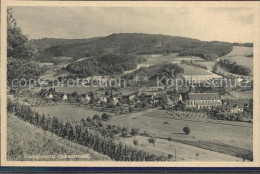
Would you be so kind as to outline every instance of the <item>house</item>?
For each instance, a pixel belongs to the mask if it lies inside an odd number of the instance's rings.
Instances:
[[[235,104],[230,108],[230,112],[233,113],[239,113],[243,112],[243,106],[242,106],[239,104]]]
[[[102,103],[107,103],[107,98],[102,96],[101,96],[98,101],[98,103],[104,102]]]
[[[115,97],[113,97],[111,101],[111,102],[113,105],[117,105],[119,102],[119,100]]]
[[[182,94],[181,95],[182,99],[184,102],[186,107],[189,108],[193,108],[200,109],[205,108],[210,109],[214,107],[222,105],[220,95],[217,93],[184,93]]]
[[[233,113],[240,113],[244,111],[244,105],[245,105],[247,104],[243,101],[237,100],[230,100],[225,102],[224,101],[223,106],[228,112]]]
[[[47,94],[47,98],[49,99],[53,99],[54,97],[52,93],[48,93],[50,94]]]
[[[92,98],[88,95],[86,95],[85,98],[85,100],[89,102],[91,99]]]
[[[88,103],[91,99],[91,97],[90,96],[86,94],[82,94],[80,97],[82,101],[88,101]]]
[[[136,96],[133,94],[132,94],[128,96],[128,100],[131,101],[133,101],[134,100]]]
[[[67,94],[64,94],[62,98],[63,101],[67,101]]]

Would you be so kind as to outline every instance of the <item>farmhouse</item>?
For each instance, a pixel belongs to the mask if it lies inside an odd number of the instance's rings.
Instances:
[[[195,108],[199,109],[203,108],[207,108],[209,109],[213,107],[220,106],[221,104],[221,99],[219,94],[217,93],[184,93],[182,94],[181,94],[183,102],[184,101],[187,108]]]

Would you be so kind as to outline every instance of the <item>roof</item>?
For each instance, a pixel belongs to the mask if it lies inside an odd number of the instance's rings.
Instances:
[[[217,93],[189,93],[188,95],[188,99],[191,100],[220,100],[220,95]]]
[[[188,93],[181,93],[182,99],[184,100],[188,100],[189,98]]]

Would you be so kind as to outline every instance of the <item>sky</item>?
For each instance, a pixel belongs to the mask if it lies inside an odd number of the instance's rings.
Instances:
[[[228,7],[224,8],[193,8],[151,7],[13,7],[14,15],[18,25],[22,30],[24,34],[28,35],[30,39],[38,39],[46,37],[51,38],[63,38],[72,39],[87,38],[105,36],[115,33],[136,33],[159,34],[188,37],[201,40],[208,41],[214,40],[232,42],[253,42],[253,8],[240,8],[242,7],[232,8]]]

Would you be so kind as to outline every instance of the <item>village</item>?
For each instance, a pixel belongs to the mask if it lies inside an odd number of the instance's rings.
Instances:
[[[20,19],[20,15],[13,14],[12,8],[8,8],[7,89],[7,158],[11,161],[28,161],[29,156],[42,155],[78,155],[87,154],[90,158],[83,161],[102,161],[106,160],[123,161],[247,161],[253,161],[253,149],[254,97],[253,58],[253,42],[242,42],[238,44],[232,41],[225,41],[218,38],[206,40],[195,35],[193,39],[186,35],[181,35],[144,31],[124,32],[112,30],[106,33],[98,31],[90,36],[64,36],[60,33],[52,38],[44,31],[42,37],[31,39],[16,25],[16,18]],[[84,29],[65,24],[73,27],[68,33],[80,34]],[[188,24],[189,31],[194,24]],[[65,158],[61,160],[81,160]],[[18,20],[19,26],[24,20]],[[75,13],[65,13],[71,16]],[[59,18],[66,20],[63,16]],[[102,24],[99,26],[108,27]],[[157,27],[147,27],[152,29]]]

